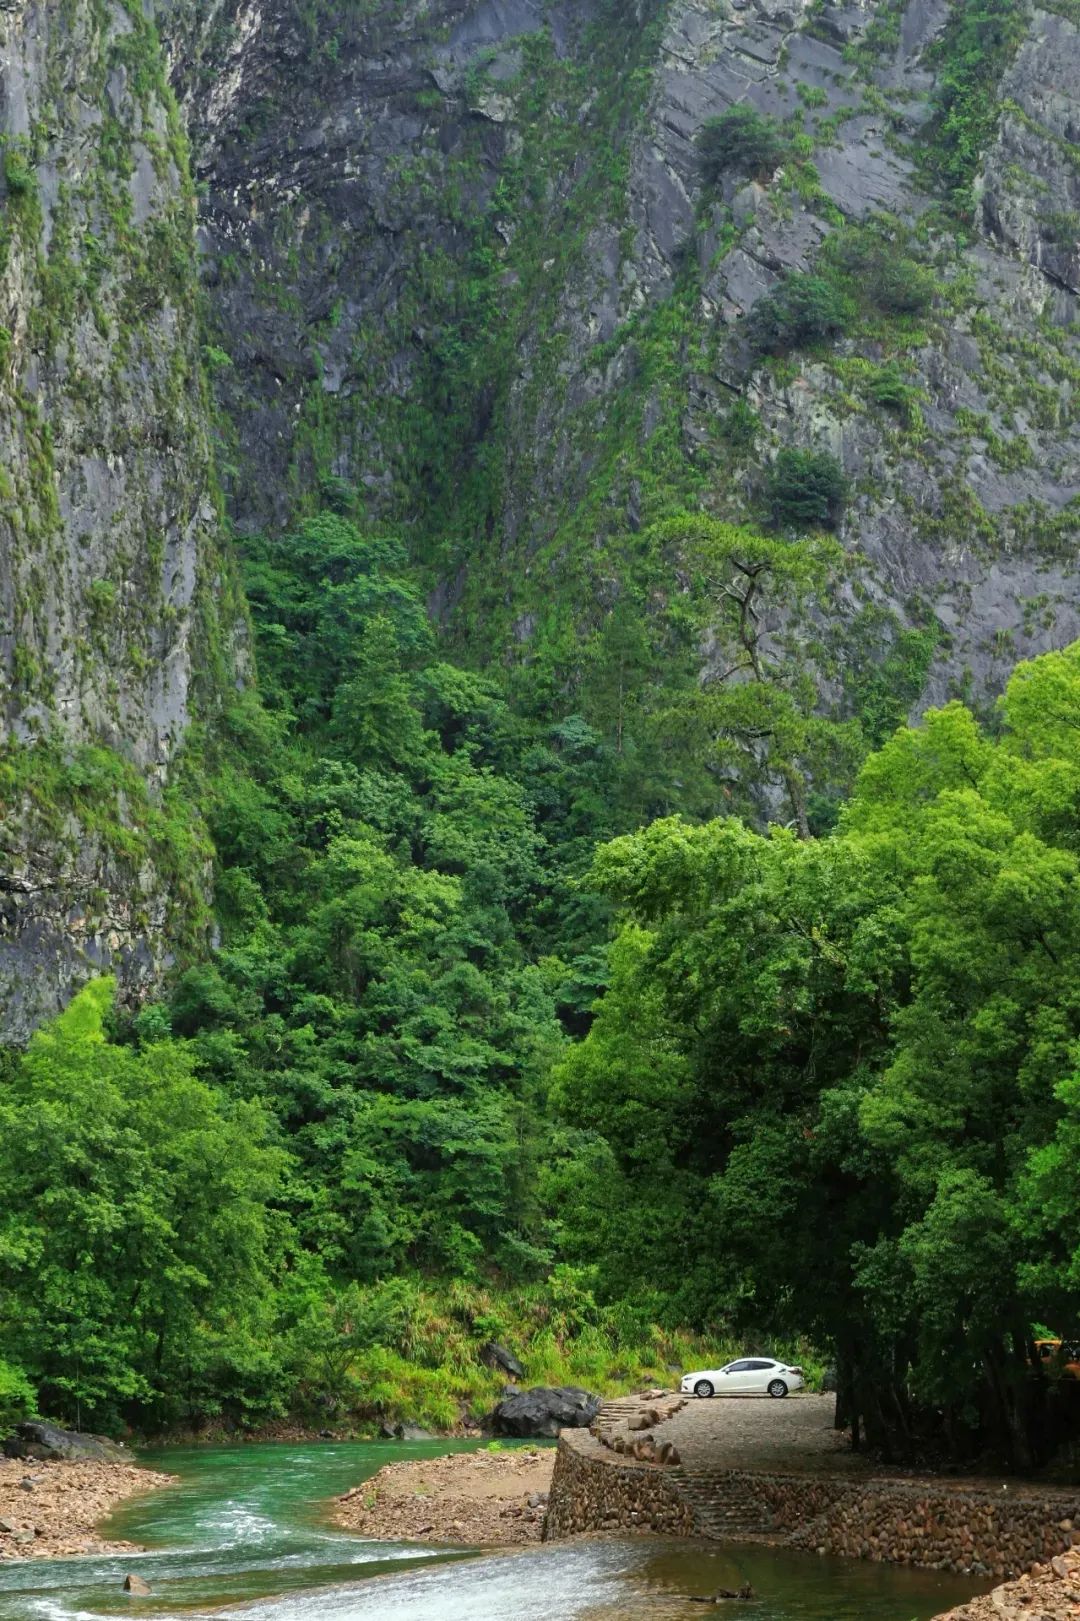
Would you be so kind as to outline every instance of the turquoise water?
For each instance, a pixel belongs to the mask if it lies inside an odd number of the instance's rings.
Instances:
[[[640,1539],[565,1543],[485,1554],[364,1540],[327,1527],[320,1505],[393,1460],[437,1455],[469,1445],[438,1442],[284,1444],[180,1449],[144,1454],[144,1460],[180,1476],[178,1485],[129,1503],[107,1524],[110,1534],[148,1545],[147,1554],[0,1564],[0,1621],[91,1621],[116,1614],[193,1621],[228,1606],[234,1621],[688,1621],[711,1613],[773,1621],[924,1621],[972,1594],[972,1584],[932,1573],[798,1555],[752,1545],[720,1545]],[[754,1604],[705,1608],[692,1598],[751,1581],[758,1596]],[[140,1573],[155,1589],[151,1598],[127,1596],[120,1587],[129,1570]]]

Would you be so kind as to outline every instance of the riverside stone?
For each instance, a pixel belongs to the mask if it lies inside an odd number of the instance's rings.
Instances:
[[[5,1440],[3,1446],[4,1455],[13,1459],[132,1462],[131,1451],[122,1444],[103,1437],[71,1431],[43,1421],[26,1421],[16,1425],[13,1435]]]
[[[599,1398],[578,1387],[538,1387],[509,1395],[496,1406],[488,1422],[494,1434],[518,1437],[554,1437],[564,1428],[587,1427],[595,1417],[600,1405]]]

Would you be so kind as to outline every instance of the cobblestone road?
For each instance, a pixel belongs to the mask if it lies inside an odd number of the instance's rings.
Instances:
[[[767,1471],[864,1474],[868,1468],[866,1461],[849,1451],[846,1437],[833,1429],[834,1396],[805,1394],[775,1400],[768,1397],[688,1398],[686,1406],[658,1429],[658,1436],[675,1442],[686,1467],[745,1468]]]

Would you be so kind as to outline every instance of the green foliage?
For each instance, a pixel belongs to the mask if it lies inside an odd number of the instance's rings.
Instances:
[[[863,381],[863,390],[868,398],[876,405],[895,414],[909,427],[913,427],[921,420],[920,401],[926,395],[918,386],[909,382],[897,362],[888,362],[867,373]]]
[[[747,321],[747,339],[757,355],[781,355],[793,349],[831,342],[845,333],[853,319],[854,305],[851,299],[830,280],[818,274],[792,273],[785,277],[773,291],[763,296],[754,306]]]
[[[716,189],[725,174],[733,171],[744,176],[761,177],[770,174],[784,159],[787,145],[776,121],[746,103],[738,103],[723,114],[705,121],[697,136],[698,161],[703,183],[707,189]]]
[[[738,791],[751,815],[779,784],[796,825],[807,833],[807,782],[816,774],[823,785],[844,777],[855,768],[854,731],[818,714],[817,690],[800,657],[762,637],[762,628],[781,612],[795,619],[823,600],[840,567],[842,553],[834,540],[824,534],[793,542],[696,514],[681,514],[658,528],[655,536],[673,547],[688,578],[692,597],[700,597],[714,643],[713,659],[691,693],[673,695],[662,717],[666,734],[686,758],[694,758],[712,769],[724,785],[729,806]]]
[[[938,77],[932,99],[933,116],[924,134],[923,167],[928,181],[945,192],[952,208],[969,217],[974,207],[972,189],[984,151],[998,120],[1000,109],[998,86],[1023,37],[1027,21],[1027,8],[1015,0],[963,0],[951,10],[946,28],[930,54]]]
[[[801,827],[808,775],[822,759],[841,776],[853,768],[843,728],[821,719],[799,659],[761,641],[761,619],[804,610],[827,589],[840,553],[827,537],[790,543],[688,513],[646,532],[586,651],[582,682],[595,726],[574,712],[543,724],[517,718],[492,680],[443,662],[401,544],[325,511],[282,538],[248,540],[244,565],[263,694],[238,693],[202,747],[221,946],[179,970],[168,1003],[146,1007],[109,1036],[110,985],[94,984],[16,1060],[0,1100],[0,1204],[11,1216],[0,1232],[0,1354],[23,1369],[46,1410],[104,1426],[257,1421],[285,1410],[337,1413],[362,1426],[407,1417],[451,1428],[465,1403],[488,1405],[498,1384],[478,1358],[484,1339],[506,1330],[535,1379],[597,1385],[659,1374],[678,1347],[654,1326],[660,1300],[597,1303],[593,1273],[560,1266],[564,1235],[552,1212],[595,1149],[579,1132],[552,1133],[547,1078],[606,981],[607,902],[579,886],[597,843],[620,830],[619,802],[659,804],[667,777],[709,806],[731,795],[731,782],[784,793]],[[196,851],[129,781],[129,768],[104,749],[66,755],[58,746],[9,752],[7,804],[47,817],[63,802],[122,859],[193,860]],[[635,576],[634,557],[660,558],[687,583],[660,640]],[[727,664],[701,683],[695,649],[706,626]],[[656,695],[647,708],[639,674],[651,669]],[[107,609],[109,582],[90,594]]]
[[[0,1345],[32,1382],[46,1411],[111,1427],[136,1412],[174,1420],[207,1406],[211,1391],[228,1384],[240,1400],[272,1407],[273,1393],[261,1385],[270,1350],[266,1287],[279,1259],[280,1239],[270,1204],[281,1188],[285,1157],[272,1143],[271,1118],[256,1101],[231,1100],[195,1076],[193,1052],[169,1040],[140,1050],[111,1044],[104,1031],[115,987],[104,978],[85,988],[53,1024],[37,1033],[0,1088]]]
[[[798,1329],[838,1354],[842,1406],[861,1437],[895,1455],[933,1446],[964,1460],[984,1446],[1025,1468],[1053,1450],[1058,1393],[1030,1370],[1031,1325],[1050,1322],[1068,1336],[1080,1317],[1075,1053],[1080,924],[1074,903],[1077,857],[1073,809],[1080,786],[1080,645],[1017,668],[991,735],[959,703],[931,713],[917,730],[900,729],[866,764],[834,834],[813,842],[776,828],[765,837],[729,820],[696,827],[670,819],[599,852],[595,880],[625,912],[611,984],[591,1033],[560,1065],[557,1092],[570,1122],[596,1140],[592,1161],[608,1190],[606,1219],[586,1193],[566,1194],[566,1219],[580,1243],[594,1220],[604,1242],[607,1288],[621,1295],[667,1282],[672,1248],[691,1259],[672,1308],[684,1319],[780,1336]]]
[[[765,498],[772,525],[779,530],[803,533],[816,529],[834,529],[840,524],[848,492],[848,483],[838,462],[829,452],[785,448],[778,453],[769,471],[765,488]]]
[[[0,1428],[9,1429],[12,1425],[36,1412],[36,1398],[33,1385],[22,1370],[0,1357]]]
[[[749,449],[754,445],[760,426],[760,419],[746,399],[740,398],[734,402],[720,422],[718,431],[723,439],[736,450]]]
[[[828,238],[823,251],[823,266],[861,308],[891,317],[914,317],[925,313],[930,307],[938,286],[930,270],[913,256],[907,234],[890,219],[882,217],[861,225],[848,225]]]
[[[221,750],[207,812],[219,859],[217,895],[225,942],[214,962],[188,969],[171,1002],[173,1028],[192,1040],[208,1077],[243,1096],[263,1096],[288,1134],[298,1161],[297,1233],[335,1277],[372,1284],[415,1265],[469,1277],[494,1264],[521,1278],[544,1273],[551,1238],[534,1190],[546,1066],[564,1039],[557,1012],[563,998],[591,1000],[600,966],[554,956],[552,946],[597,945],[596,916],[571,893],[567,879],[593,843],[595,745],[587,731],[536,734],[515,722],[492,682],[439,661],[422,598],[408,576],[399,542],[363,536],[342,517],[324,513],[282,540],[249,542],[245,577],[258,639],[265,707],[242,701],[225,717],[232,748]],[[571,830],[582,822],[580,853]]]
[[[3,166],[4,178],[8,194],[17,200],[33,194],[36,188],[36,177],[30,153],[24,142],[9,141],[4,149]]]

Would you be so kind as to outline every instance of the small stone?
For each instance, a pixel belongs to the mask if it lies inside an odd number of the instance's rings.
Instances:
[[[30,1493],[35,1490],[35,1482],[29,1477],[24,1477],[19,1483],[19,1488]]]
[[[5,1518],[0,1518],[0,1534],[11,1535],[15,1533],[17,1528],[13,1522]]]

